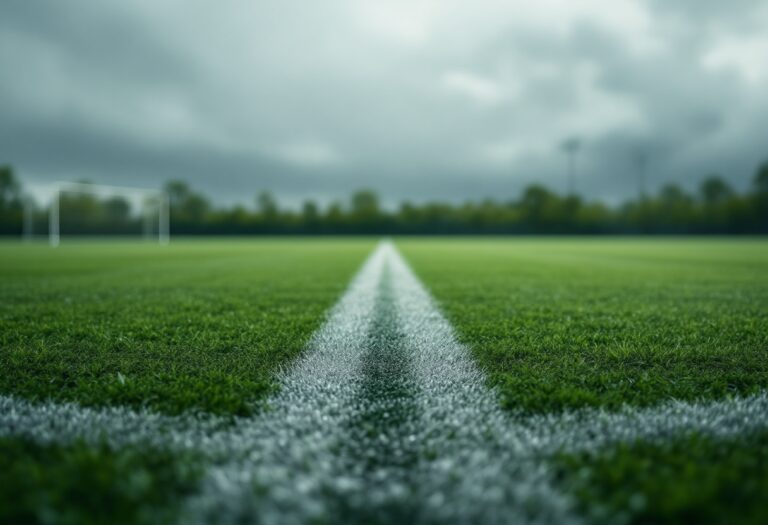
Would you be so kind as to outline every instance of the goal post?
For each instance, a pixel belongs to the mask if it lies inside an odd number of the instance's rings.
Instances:
[[[138,199],[141,216],[140,220],[144,238],[152,238],[153,223],[157,220],[157,236],[159,244],[164,245],[168,244],[170,240],[170,202],[167,193],[160,190],[130,187],[106,185],[81,182],[58,182],[55,187],[49,211],[49,241],[51,246],[56,247],[61,243],[61,228],[62,196],[68,194],[92,195],[98,197],[126,197],[132,201]]]

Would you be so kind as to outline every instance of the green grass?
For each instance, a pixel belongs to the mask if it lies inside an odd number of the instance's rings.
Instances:
[[[764,432],[722,441],[695,435],[672,440],[663,444],[639,443],[619,445],[594,457],[588,454],[559,457],[558,462],[562,485],[579,498],[582,513],[594,523],[618,525],[623,523],[657,525],[683,523],[730,525],[735,524],[768,524],[768,433]]]
[[[669,398],[687,399],[718,398],[732,394],[747,394],[768,386],[768,241],[752,239],[498,239],[402,239],[396,243],[440,303],[494,386],[498,387],[505,407],[530,412],[546,412],[588,406],[652,405]]]
[[[616,408],[623,404],[648,407],[671,398],[693,400],[751,393],[768,387],[768,241],[753,239],[530,239],[410,239],[398,241],[399,247],[431,291],[500,394],[504,406],[517,412],[540,413],[592,406]],[[563,489],[575,496],[588,522],[609,524],[734,523],[755,524],[768,522],[768,433],[718,441],[697,436],[676,438],[665,444],[625,443],[597,455],[560,456],[555,463]]]
[[[244,415],[258,409],[259,402],[274,389],[274,373],[279,367],[288,365],[305,344],[375,244],[373,240],[276,240],[181,240],[166,247],[134,242],[65,242],[56,250],[43,245],[21,245],[16,242],[2,242],[0,251],[0,393],[19,395],[34,400],[51,399],[76,401],[86,405],[112,405],[147,406],[170,414],[192,409],[214,413]]]
[[[180,497],[195,490],[199,475],[193,458],[184,458],[157,451],[128,449],[113,452],[104,446],[94,447],[84,443],[76,443],[68,446],[40,445],[18,438],[0,438],[0,524],[55,524],[60,525],[105,524],[155,524],[172,522]]]
[[[625,403],[645,407],[673,398],[690,400],[751,393],[768,386],[768,241],[752,239],[404,239],[396,241],[499,391],[504,407],[533,414],[592,406],[615,408]],[[71,242],[56,250],[40,245],[0,244],[0,392],[35,399],[73,400],[88,405],[146,406],[168,413],[198,410],[221,414],[251,414],[275,387],[275,372],[295,358],[375,244],[375,240],[273,240],[184,240],[165,248],[134,242]],[[563,488],[576,496],[586,516],[597,523],[763,523],[768,519],[763,503],[768,497],[768,432],[722,441],[696,436],[681,437],[664,444],[624,443],[599,453],[556,457],[555,468]],[[195,485],[195,458],[171,457],[158,451],[85,446],[40,446],[12,437],[0,439],[0,523],[138,523],[169,522],[178,499]]]

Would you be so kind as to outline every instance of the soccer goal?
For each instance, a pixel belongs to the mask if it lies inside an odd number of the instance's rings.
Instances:
[[[160,244],[168,244],[170,237],[169,199],[167,194],[159,190],[105,185],[80,182],[59,182],[55,187],[49,213],[49,239],[51,246],[57,246],[61,243],[62,229],[62,219],[66,219],[68,214],[80,233],[90,225],[98,223],[100,233],[104,233],[116,225],[120,228],[120,233],[131,233],[139,223],[143,235],[147,240],[156,237]]]

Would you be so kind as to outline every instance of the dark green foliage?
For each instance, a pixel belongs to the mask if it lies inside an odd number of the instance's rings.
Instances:
[[[373,241],[304,241],[173,242],[169,247],[132,243],[65,243],[55,250],[39,245],[0,245],[0,392],[17,394],[32,399],[67,399],[90,405],[110,404],[151,407],[172,414],[192,408],[220,414],[250,414],[274,387],[274,370],[287,364],[299,353],[372,247]]]
[[[277,217],[278,213],[278,206],[274,197],[268,192],[262,192],[257,197],[256,201],[258,210],[265,221],[270,222],[274,221]]]
[[[4,165],[0,167],[0,209],[4,209],[19,199],[19,184],[15,177],[12,167]]]
[[[179,497],[194,491],[199,474],[194,458],[176,455],[144,448],[113,451],[104,446],[93,446],[81,443],[66,446],[54,445],[39,445],[20,438],[0,438],[0,524],[15,525],[82,525],[159,524],[172,522]]]
[[[603,240],[521,239],[448,240],[423,239],[397,241],[404,254],[433,293],[500,393],[505,407],[534,413],[589,406],[652,405],[673,397],[682,399],[719,398],[733,393],[748,394],[768,386],[768,246],[767,241],[710,239]]]
[[[702,197],[706,205],[713,206],[723,203],[733,195],[733,190],[723,179],[715,175],[711,175],[702,182],[701,187],[701,191]]]
[[[755,176],[754,183],[754,188],[755,192],[759,195],[764,195],[768,194],[768,160],[759,167]]]
[[[7,165],[0,165],[0,234],[12,234],[17,235],[21,233],[22,213],[22,205],[20,189],[20,185],[15,175],[12,167]]]
[[[103,200],[93,195],[85,193],[72,193],[66,192],[61,194],[59,201],[60,211],[60,229],[63,234],[83,232],[122,234],[141,231],[139,224],[140,219],[132,215],[130,203],[122,197],[113,197]]]
[[[615,524],[670,524],[729,525],[748,524],[761,525],[768,522],[768,432],[723,440],[717,440],[695,435],[658,443],[643,442],[620,445],[599,454],[563,455],[557,459],[559,477],[564,489],[576,495],[582,512],[594,523]]]
[[[255,199],[255,210],[236,205],[230,208],[214,208],[206,197],[193,191],[184,181],[171,181],[164,186],[171,203],[171,228],[173,234],[470,234],[474,233],[563,234],[645,233],[652,234],[741,234],[768,233],[768,162],[758,168],[750,192],[738,195],[720,176],[711,175],[702,180],[698,195],[689,195],[678,185],[666,184],[654,195],[648,195],[642,188],[638,198],[627,201],[622,207],[613,207],[574,194],[560,195],[539,184],[531,184],[516,198],[510,196],[457,205],[443,202],[403,203],[396,212],[381,208],[377,194],[369,189],[353,193],[347,206],[335,201],[323,210],[309,200],[299,212],[280,208],[274,196],[268,192],[260,192]],[[141,229],[140,218],[134,213],[127,218],[123,210],[115,215],[116,202],[103,202],[89,195],[85,201],[69,198],[62,203],[62,233],[67,234],[137,234]],[[19,233],[21,229],[21,212],[17,211],[7,219],[0,233]],[[35,216],[35,232],[47,232],[46,210],[40,209]],[[0,212],[2,208],[6,176],[11,168],[0,169]]]
[[[185,182],[181,181],[171,181],[165,185],[165,190],[168,195],[170,205],[171,219],[171,223],[194,223],[204,221],[210,209],[210,204],[204,196],[198,193],[193,192]]]

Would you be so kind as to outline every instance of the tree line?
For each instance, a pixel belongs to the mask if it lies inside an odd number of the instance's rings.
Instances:
[[[576,195],[561,195],[540,184],[529,185],[517,198],[508,201],[488,200],[455,204],[443,202],[403,203],[395,210],[383,209],[376,193],[368,190],[356,191],[347,202],[335,201],[324,207],[308,199],[299,210],[283,209],[270,192],[257,194],[253,207],[241,206],[217,207],[205,196],[182,181],[171,181],[164,186],[170,202],[171,235],[327,234],[768,234],[768,161],[757,168],[750,190],[739,194],[721,177],[714,175],[703,178],[697,193],[688,193],[676,184],[667,184],[654,194],[642,195],[619,206],[611,206]],[[155,229],[157,224],[147,222],[121,197],[100,198],[94,195],[64,193],[60,199],[62,234],[135,234],[142,230],[142,223]],[[9,165],[0,168],[0,234],[17,235],[22,233],[24,218],[24,202],[21,185]],[[47,233],[47,207],[28,208],[34,231],[39,234]]]

